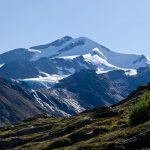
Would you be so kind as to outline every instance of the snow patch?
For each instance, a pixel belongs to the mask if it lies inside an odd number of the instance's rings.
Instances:
[[[28,49],[28,51],[32,52],[41,53],[41,51],[39,50],[32,49]]]
[[[129,70],[125,70],[125,74],[128,76],[132,76],[137,75],[137,70],[131,69]]]
[[[21,79],[24,81],[34,81],[45,82],[58,83],[60,79],[61,80],[64,78],[68,77],[68,75],[58,75],[54,74],[52,75],[48,75],[47,77],[43,77],[39,76],[39,78],[33,78]]]
[[[79,57],[81,55],[75,55],[71,56],[67,56],[61,57],[58,58],[62,58],[66,60],[73,60],[75,58]]]
[[[94,65],[98,67],[102,68],[106,70],[105,68],[109,68],[110,70],[119,69],[117,67],[111,64],[110,64],[104,59],[100,57],[96,54],[92,55],[93,54],[87,54],[82,56],[84,57],[84,58],[86,62],[92,63]]]
[[[104,70],[101,68],[97,68],[96,71],[97,74],[101,74],[106,73],[112,70]]]
[[[68,77],[68,75],[55,75],[57,74],[50,75],[46,73],[45,72],[46,77],[39,76],[38,78],[34,78],[20,79],[20,81],[23,81],[32,86],[33,85],[37,84],[43,86],[41,87],[45,87],[47,89],[51,88],[53,85],[59,82],[59,80],[63,80],[61,79]]]
[[[98,48],[94,48],[93,50],[95,54],[96,54],[100,57],[106,60],[108,59],[104,56],[104,55]]]
[[[73,68],[68,68],[70,69],[66,68],[64,69],[66,70],[72,74],[76,73],[75,72],[75,69]]]
[[[39,98],[35,90],[32,90],[33,94],[34,97],[41,106],[44,107],[42,100]]]
[[[4,64],[0,64],[0,68],[4,66],[6,64],[2,63]]]

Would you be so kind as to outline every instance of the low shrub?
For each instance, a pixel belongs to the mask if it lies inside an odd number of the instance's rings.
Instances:
[[[132,125],[137,125],[149,120],[150,118],[150,93],[145,93],[144,95],[140,97],[138,101],[132,108],[130,114],[129,112],[129,117],[128,121],[129,125],[134,126]]]

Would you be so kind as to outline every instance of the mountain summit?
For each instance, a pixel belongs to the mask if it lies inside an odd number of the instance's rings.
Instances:
[[[9,51],[0,55],[0,76],[7,78],[22,79],[30,79],[30,81],[35,78],[41,80],[45,79],[51,81],[55,83],[59,81],[58,80],[75,73],[81,70],[86,69],[95,70],[97,74],[99,74],[114,70],[126,70],[128,75],[134,75],[138,72],[136,70],[142,67],[150,66],[150,61],[147,57],[143,55],[131,54],[127,54],[115,52],[85,37],[73,38],[69,36],[66,36],[47,44],[43,45],[33,46],[28,49],[23,48],[19,48],[14,50]],[[57,76],[57,78],[54,78],[53,74]],[[22,68],[22,64],[24,69],[17,69]],[[14,70],[10,69],[14,67]],[[16,72],[13,71],[16,70]]]
[[[49,44],[32,47],[31,46],[30,50],[35,53],[31,59],[33,61],[37,60],[43,57],[57,58],[72,59],[77,58],[80,56],[82,56],[86,62],[99,65],[103,65],[111,69],[118,68],[132,69],[136,69],[140,67],[145,67],[149,61],[144,55],[128,54],[126,54],[114,52],[103,46],[85,37],[74,38],[68,37],[70,36],[66,36]],[[106,69],[101,66],[99,69],[104,70]]]

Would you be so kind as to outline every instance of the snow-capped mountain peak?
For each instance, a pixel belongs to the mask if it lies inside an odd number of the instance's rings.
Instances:
[[[64,44],[72,39],[73,38],[69,36],[65,36],[61,38],[50,43],[42,45],[30,47],[30,49],[34,49],[38,50],[42,49],[40,50],[45,49],[51,47],[51,46],[58,47]]]
[[[137,68],[146,66],[149,62],[149,61],[144,55],[130,54],[126,54],[115,52],[114,52],[103,46],[85,37],[73,38],[66,36],[49,44],[32,47],[30,49],[34,50],[35,49],[41,51],[41,53],[39,52],[35,52],[35,53],[31,59],[33,61],[37,60],[43,57],[58,58],[62,57],[75,56],[82,56],[88,54],[96,54],[101,58],[107,60],[108,63],[118,68],[133,69],[137,69]],[[57,47],[56,45],[57,43]]]
[[[148,66],[150,65],[150,60],[143,55],[135,54],[127,54],[115,52],[109,49],[98,43],[93,41],[90,39],[85,37],[73,38],[69,36],[66,36],[47,44],[31,47],[28,49],[16,49],[0,55],[0,64],[4,64],[0,68],[0,75],[8,78],[23,79],[29,78],[30,80],[39,81],[34,78],[39,78],[43,82],[45,79],[41,79],[46,77],[46,83],[48,79],[53,79],[54,75],[62,76],[62,77],[70,75],[83,69],[88,69],[95,70],[98,74],[103,73],[114,70],[122,69],[123,70],[132,70],[128,74],[133,75],[138,68]],[[40,73],[43,72],[49,75],[49,78],[43,74]],[[16,70],[15,72],[11,69],[13,68]]]

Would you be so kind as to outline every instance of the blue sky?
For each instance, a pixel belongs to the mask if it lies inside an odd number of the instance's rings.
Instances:
[[[0,53],[9,50],[20,47],[24,47],[27,48],[31,46],[41,44],[48,43],[56,39],[66,35],[69,35],[73,37],[86,36],[115,51],[129,53],[142,53],[150,57],[150,0],[83,0],[0,0]]]

